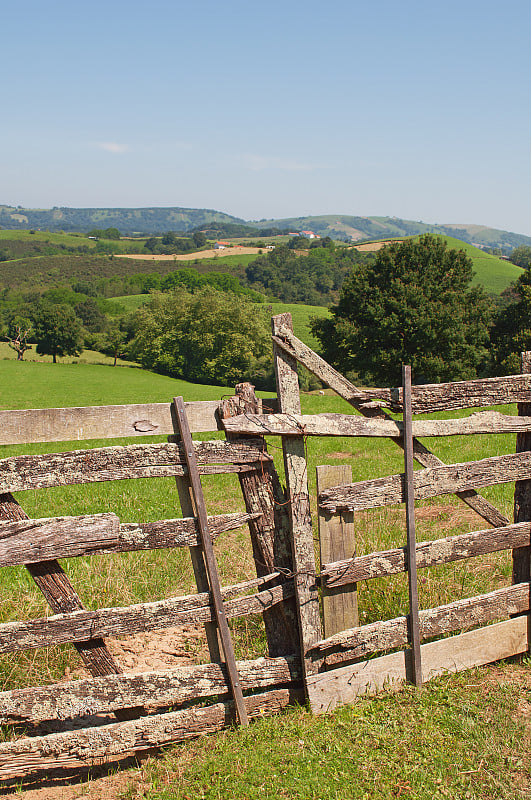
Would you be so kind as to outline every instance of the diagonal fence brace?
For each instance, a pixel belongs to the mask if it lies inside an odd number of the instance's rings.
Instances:
[[[237,668],[233,644],[221,592],[220,579],[207,517],[205,502],[192,438],[184,404],[183,397],[175,397],[174,403],[179,431],[184,450],[191,488],[194,500],[208,578],[212,596],[216,621],[226,662],[229,681],[233,696],[240,725],[248,725],[248,718]]]

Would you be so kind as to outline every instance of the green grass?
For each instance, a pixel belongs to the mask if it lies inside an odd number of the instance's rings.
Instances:
[[[414,800],[511,800],[529,797],[530,730],[525,708],[525,680],[514,681],[514,668],[501,668],[496,680],[491,680],[484,669],[436,680],[419,691],[407,688],[398,694],[384,693],[376,698],[361,698],[354,706],[341,708],[328,716],[314,717],[304,710],[292,710],[278,717],[260,719],[245,729],[230,730],[170,749],[163,758],[151,760],[136,774],[122,798],[152,800],[274,800],[285,798],[292,800],[392,800],[398,797]]]
[[[483,286],[490,293],[499,294],[518,278],[522,273],[522,269],[509,262],[501,259],[460,240],[447,236],[442,236],[449,248],[465,251],[468,256],[472,259],[475,275],[473,279],[474,284]]]

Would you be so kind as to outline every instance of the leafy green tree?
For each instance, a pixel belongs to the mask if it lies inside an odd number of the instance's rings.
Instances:
[[[531,266],[531,246],[520,245],[514,249],[509,257],[509,259],[512,263],[525,269],[529,269]]]
[[[76,316],[71,306],[64,304],[51,304],[43,301],[36,306],[32,314],[33,327],[37,346],[36,350],[39,355],[51,355],[55,364],[58,356],[73,355],[79,355],[82,350],[83,340],[81,323]]]
[[[137,312],[135,322],[136,333],[129,349],[131,356],[147,368],[198,383],[230,385],[243,380],[250,380],[260,388],[270,388],[273,384],[269,316],[268,312],[244,298],[205,287],[192,295],[183,289],[177,288],[170,294],[155,294],[149,303]]]
[[[339,303],[331,308],[332,318],[312,321],[312,330],[320,340],[325,358],[345,373],[356,373],[361,380],[371,383],[400,384],[402,363],[412,364],[414,380],[431,382],[472,378],[488,358],[488,327],[491,306],[482,289],[470,285],[473,274],[471,261],[463,251],[450,250],[441,238],[425,234],[417,240],[412,239],[385,247],[379,251],[374,259],[356,266],[344,284]]]
[[[531,350],[531,272],[527,269],[519,278],[516,283],[503,293],[504,299],[508,299],[509,303],[499,311],[491,332],[491,338],[493,349],[494,371],[498,374],[512,374],[520,372],[520,354],[525,351]]]
[[[75,305],[74,310],[76,315],[81,321],[86,329],[91,333],[99,333],[104,331],[107,326],[107,318],[100,308],[97,302],[94,298],[89,297],[84,301]]]
[[[125,331],[120,328],[119,324],[113,324],[108,329],[97,341],[96,346],[99,351],[109,356],[114,358],[113,366],[117,366],[117,359],[125,355],[127,347],[127,335]]]
[[[192,238],[195,246],[198,248],[204,247],[207,243],[207,237],[203,232],[199,231],[194,231]]]

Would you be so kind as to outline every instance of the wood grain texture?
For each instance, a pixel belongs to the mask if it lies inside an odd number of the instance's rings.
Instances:
[[[214,619],[209,594],[203,593],[122,607],[75,611],[44,618],[21,622],[0,623],[0,653],[109,636],[119,636],[176,626],[185,623],[210,621]],[[226,601],[226,609],[229,617],[257,614],[293,595],[293,582],[287,581],[281,585],[259,591],[254,594]],[[224,599],[250,590],[278,576],[274,574],[265,578],[255,579],[224,588],[222,592]]]
[[[318,523],[321,564],[354,558],[356,550],[356,542],[354,521],[352,512],[347,512],[337,515],[332,515],[319,509]],[[340,631],[358,626],[359,622],[356,583],[344,581],[345,583],[331,585],[321,581],[324,635],[328,637]],[[348,465],[317,465],[317,492],[339,483],[349,483],[352,479],[352,467]]]
[[[282,436],[282,442],[292,535],[294,581],[296,595],[303,671],[305,676],[319,669],[319,662],[308,657],[308,650],[322,637],[322,633],[316,575],[314,544],[310,508],[305,447],[303,439],[299,436]],[[300,400],[296,361],[275,344],[273,350],[278,399],[281,413],[288,414],[300,414]],[[282,325],[292,329],[291,314],[276,315],[272,319],[272,330],[274,337]]]
[[[424,499],[521,479],[531,475],[531,451],[482,459],[478,461],[440,466],[414,471],[414,487],[416,500]],[[343,510],[361,510],[404,502],[404,474],[399,474],[381,478],[359,482],[345,486],[332,488],[323,492],[319,497],[319,505],[331,512]]]
[[[426,384],[412,387],[412,403],[413,413],[428,413],[466,408],[506,404],[522,402],[531,403],[531,375],[526,374],[461,381],[448,383]],[[390,389],[391,405],[396,409],[400,409],[402,405],[402,392],[400,388]]]
[[[40,442],[71,441],[156,435],[174,434],[172,406],[168,403],[162,403],[42,409],[5,410],[0,411],[0,445]],[[192,432],[216,431],[219,427],[217,415],[218,401],[195,401],[185,403],[190,422]]]
[[[49,454],[16,456],[0,460],[0,493],[96,482],[155,477],[170,477],[187,473],[181,445],[173,443],[119,446]],[[264,460],[269,461],[270,457],[265,453],[262,440],[227,443],[223,441],[193,442],[202,473],[239,471],[240,466],[254,465]]]
[[[524,522],[498,528],[481,530],[425,542],[417,543],[416,551],[417,569],[434,566],[498,551],[529,546],[531,542],[531,523]],[[349,584],[353,582],[405,572],[406,571],[405,548],[396,548],[385,551],[375,552],[334,563],[325,563],[319,576],[321,585],[331,587]]]
[[[403,435],[403,423],[389,419],[367,418],[345,414],[326,413],[315,415],[275,414],[246,414],[222,421],[226,431],[238,435],[246,434],[255,435],[282,435],[384,437],[391,438]],[[474,412],[468,417],[446,420],[423,420],[413,421],[412,428],[414,437],[450,436],[461,435],[531,432],[531,416],[511,416],[492,411]]]
[[[53,720],[69,720],[81,717],[112,712],[125,706],[142,706],[151,709],[174,706],[214,695],[229,695],[225,665],[217,663],[202,665],[182,666],[162,671],[152,671],[134,675],[109,676],[55,684],[49,686],[26,688],[0,693],[0,720],[2,724],[37,723]],[[292,657],[266,658],[237,662],[242,688],[246,691],[290,684],[301,681],[301,672],[298,658]]]
[[[515,585],[486,594],[453,602],[439,607],[420,611],[420,638],[424,639],[480,625],[507,617],[513,614],[529,611],[530,605],[530,584],[528,582]],[[316,644],[313,650],[321,659],[324,653],[328,654],[327,663],[336,663],[361,657],[373,652],[400,647],[408,642],[407,617],[398,617],[390,620],[380,621],[339,633]]]
[[[448,638],[421,645],[421,652],[424,681],[440,675],[461,671],[527,652],[528,648],[528,632],[526,619],[521,617]],[[399,689],[410,677],[407,654],[403,651],[313,675],[308,680],[308,691],[313,712],[322,713],[330,711],[338,705],[355,702],[358,697],[386,690]]]
[[[301,363],[322,380],[340,396],[360,411],[363,416],[371,418],[391,419],[385,411],[363,397],[364,393],[358,389],[306,346],[284,324],[277,327],[277,335],[272,337],[276,346]],[[509,520],[496,508],[473,489],[456,492],[457,496],[490,524],[495,527],[509,524]],[[414,442],[414,459],[424,467],[432,467],[445,464],[415,437]],[[393,437],[393,441],[400,447],[403,447],[403,439]],[[384,390],[382,397],[389,391]]]
[[[34,519],[12,522],[0,522],[0,567],[27,564],[55,559],[115,552],[126,552],[198,545],[197,521],[193,518],[181,518],[141,524],[120,522],[114,513],[91,515]],[[215,539],[223,532],[241,527],[257,515],[240,512],[210,517],[209,522],[212,535]]]
[[[138,720],[40,737],[28,737],[12,742],[0,744],[0,779],[5,780],[41,771],[45,772],[76,767],[89,767],[122,759],[129,755],[220,730],[234,723],[234,709],[232,703],[219,703],[212,706],[182,710],[144,717]],[[246,697],[245,702],[248,715],[253,718],[276,714],[293,702],[300,702],[304,697],[300,689],[294,688],[274,690]]]
[[[516,522],[531,520],[531,479],[516,481],[514,496],[514,518]],[[531,542],[513,551],[513,582],[518,583],[531,580]],[[519,433],[516,438],[516,453],[531,451],[531,433]],[[531,352],[524,352],[521,358],[521,365],[522,373],[531,373]],[[518,404],[518,414],[521,419],[531,413],[531,402]]]
[[[238,475],[246,509],[254,517],[249,523],[253,556],[257,575],[259,576],[279,570],[284,574],[292,572],[293,565],[290,535],[290,521],[286,501],[274,464],[261,464],[260,469]],[[290,598],[285,604],[279,604],[264,613],[264,619],[269,655],[276,656],[294,652],[298,646],[297,613],[294,598]],[[256,397],[252,384],[242,383],[235,386],[235,397],[221,401],[219,413],[222,423],[231,419],[259,411],[263,402]],[[226,432],[227,439],[235,439],[234,434]]]

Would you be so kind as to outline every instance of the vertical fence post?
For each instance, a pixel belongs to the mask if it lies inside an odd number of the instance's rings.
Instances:
[[[515,482],[514,503],[514,518],[516,522],[531,521],[531,479]],[[512,553],[513,559],[513,569],[512,578],[514,584],[531,581],[531,546],[513,549]],[[531,450],[531,433],[518,433],[516,439],[516,452],[522,452]],[[531,351],[521,353],[521,373],[531,373]],[[531,416],[531,403],[518,403],[518,416]]]
[[[414,487],[412,415],[411,390],[411,366],[403,365],[402,375],[403,379],[403,427],[405,467],[405,489],[406,511],[407,541],[407,559],[409,602],[409,638],[411,649],[412,682],[419,688],[422,684],[422,676],[420,642],[420,635],[416,557],[415,504]]]
[[[321,568],[326,564],[354,557],[356,553],[356,544],[353,512],[344,512],[332,514],[319,508],[318,520],[319,526],[320,558]],[[357,626],[359,622],[356,583],[333,588],[322,587],[322,593],[324,634],[326,638],[340,632]],[[352,483],[352,467],[348,465],[317,465],[317,495],[329,487]]]

